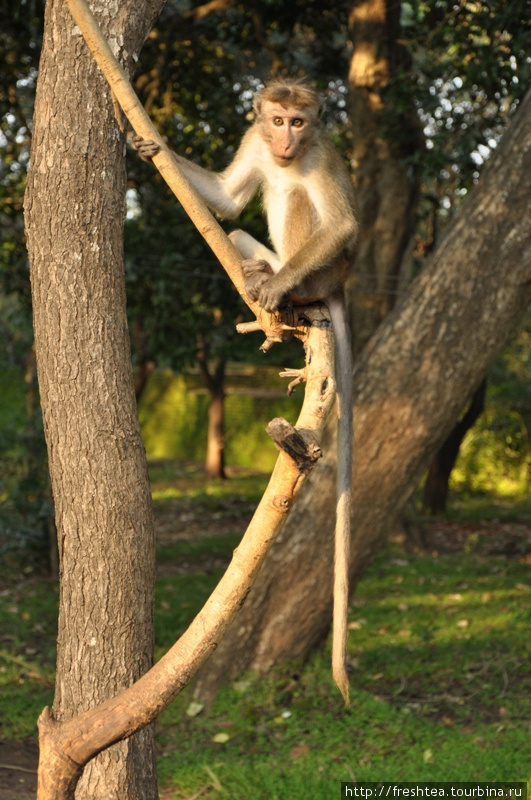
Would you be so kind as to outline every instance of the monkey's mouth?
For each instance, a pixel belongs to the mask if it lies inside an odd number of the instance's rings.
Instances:
[[[279,166],[287,166],[294,161],[294,156],[289,156],[275,155],[274,158],[276,162]]]

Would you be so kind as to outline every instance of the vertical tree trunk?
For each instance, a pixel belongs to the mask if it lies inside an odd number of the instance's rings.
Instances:
[[[58,534],[61,578],[56,689],[52,713],[63,720],[123,690],[151,666],[153,637],[154,533],[149,484],[135,405],[126,317],[122,235],[125,206],[124,139],[114,118],[109,90],[76,28],[64,2],[51,0],[46,5],[45,31],[37,91],[31,162],[25,203],[38,373]],[[152,727],[96,757],[87,767],[76,793],[77,800],[150,800],[157,797]],[[128,2],[98,4],[100,24],[129,67],[162,2]]]
[[[213,392],[211,393],[208,411],[208,431],[207,454],[205,462],[205,475],[210,478],[226,479],[224,452],[225,452],[224,429],[224,411],[225,397],[223,383],[217,385]]]
[[[208,478],[226,479],[224,454],[225,450],[225,430],[224,426],[225,416],[225,377],[226,359],[220,357],[213,372],[211,372],[208,363],[208,349],[204,341],[200,338],[198,353],[198,359],[203,381],[209,393],[207,451],[205,462],[205,473]]]
[[[136,401],[138,405],[149,378],[155,367],[155,363],[147,357],[146,348],[146,336],[141,322],[138,318],[132,325],[131,335],[133,342],[135,355],[134,376],[134,385]]]
[[[397,297],[407,284],[411,270],[411,253],[408,247],[412,238],[415,211],[419,190],[419,175],[408,156],[423,150],[424,140],[422,130],[413,102],[401,104],[396,94],[398,86],[408,86],[407,79],[395,80],[398,74],[408,71],[411,61],[407,48],[401,43],[400,0],[354,0],[349,22],[353,51],[349,76],[349,114],[353,136],[353,156],[360,228],[357,257],[349,294],[352,321],[354,354],[360,352],[389,311],[394,307]]]

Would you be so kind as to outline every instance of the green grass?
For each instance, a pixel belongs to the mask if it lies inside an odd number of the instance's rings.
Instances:
[[[205,480],[203,465],[196,463],[184,463],[180,467],[176,461],[164,459],[150,459],[149,464],[149,473],[154,501],[160,501],[178,499],[182,505],[189,504],[199,507],[202,512],[206,509],[217,510],[220,502],[225,501],[232,504],[244,499],[249,507],[254,507],[261,497],[267,483],[267,476],[262,472],[257,472],[243,468],[228,468],[227,472],[230,480]]]
[[[242,536],[234,535],[226,535],[222,537],[209,537],[191,541],[187,540],[177,542],[172,544],[162,545],[157,548],[157,557],[159,562],[176,562],[181,564],[192,561],[197,562],[204,560],[215,558],[223,558],[228,561],[239,542]]]
[[[531,618],[529,567],[519,562],[470,554],[433,557],[429,555],[407,556],[392,546],[375,561],[359,588],[352,605],[349,649],[351,660],[352,708],[346,712],[330,679],[328,656],[320,653],[308,665],[279,670],[265,680],[240,681],[224,690],[212,709],[189,718],[186,714],[192,695],[185,692],[158,720],[159,740],[164,748],[160,763],[161,781],[174,786],[178,798],[217,784],[210,771],[230,798],[338,797],[339,781],[353,779],[369,781],[392,780],[528,780],[531,776],[529,753],[531,690],[529,622]]]
[[[160,783],[172,797],[229,797],[233,800],[338,797],[340,780],[490,780],[530,780],[529,744],[531,715],[531,602],[531,577],[524,559],[487,555],[480,536],[473,533],[465,550],[451,555],[407,554],[394,542],[377,558],[361,582],[351,604],[349,646],[353,706],[347,711],[331,681],[328,649],[321,651],[308,663],[283,666],[262,680],[250,675],[224,688],[211,709],[195,707],[190,687],[157,720]],[[263,478],[250,474],[206,485],[196,467],[156,462],[151,467],[159,519],[229,520],[223,531],[192,533],[186,538],[165,538],[158,552],[163,571],[156,588],[156,654],[159,658],[189,623],[215,585],[240,536],[230,525],[248,510],[260,494]],[[0,738],[36,738],[36,720],[44,705],[52,702],[57,586],[41,577],[24,573],[12,561],[9,574],[0,572]]]

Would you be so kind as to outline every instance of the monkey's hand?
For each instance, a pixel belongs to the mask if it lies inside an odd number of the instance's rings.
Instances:
[[[271,312],[277,311],[284,305],[285,305],[289,295],[289,291],[286,287],[281,273],[275,273],[260,288],[258,295],[258,301],[264,310]]]
[[[273,270],[267,261],[254,259],[246,259],[242,261],[242,270],[244,277],[244,284],[246,293],[252,301],[258,301],[260,290],[264,283],[268,281],[273,274]]]
[[[145,161],[149,163],[156,154],[160,152],[161,148],[157,143],[151,140],[146,140],[138,135],[134,135],[132,140],[141,158]]]

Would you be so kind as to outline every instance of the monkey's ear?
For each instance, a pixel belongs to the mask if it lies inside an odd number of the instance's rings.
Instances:
[[[260,115],[262,104],[262,96],[261,98],[262,91],[255,93],[253,99],[253,110],[258,118]]]

